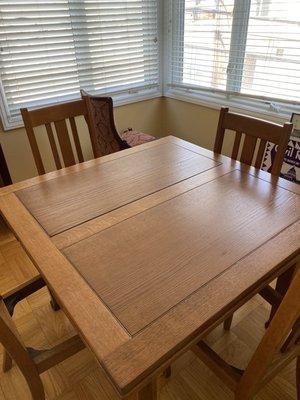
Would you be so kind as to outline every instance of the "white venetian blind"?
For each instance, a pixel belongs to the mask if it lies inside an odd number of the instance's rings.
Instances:
[[[19,107],[38,106],[79,97],[80,87],[92,92],[112,94],[151,89],[158,86],[158,53],[157,0],[128,0],[124,1],[108,0],[0,0],[0,60],[2,92],[8,124],[19,118]]]
[[[172,73],[170,86],[189,88],[194,90],[215,91],[223,91],[229,94],[238,94],[246,97],[268,99],[295,103],[300,102],[300,0],[173,0],[173,6],[172,53],[170,57],[172,65]]]

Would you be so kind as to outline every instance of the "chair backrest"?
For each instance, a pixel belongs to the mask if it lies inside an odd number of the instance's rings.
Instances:
[[[243,146],[241,152],[240,161],[249,165],[253,165],[257,168],[261,168],[267,142],[274,143],[277,147],[277,152],[272,166],[271,173],[275,175],[279,175],[281,170],[285,153],[293,127],[292,123],[285,123],[284,126],[252,117],[229,112],[228,108],[222,107],[220,113],[218,127],[214,147],[214,152],[221,154],[226,129],[235,132],[235,138],[231,156],[232,159],[236,160],[240,151],[240,147],[242,140],[242,136],[245,135]],[[260,141],[257,153],[255,152],[258,140]],[[257,159],[253,160],[255,154]]]
[[[124,149],[129,148],[128,144],[120,138],[115,126],[113,111],[113,102],[111,97],[104,97],[92,96],[84,91],[81,91],[82,98],[85,101],[90,123],[90,131],[91,139],[94,155],[95,157],[99,157],[113,153]]]
[[[243,374],[236,388],[236,398],[246,400],[252,398],[262,385],[270,379],[294,358],[300,356],[300,325],[299,321],[300,317],[300,269],[298,263],[298,269],[292,282],[276,313],[271,321],[269,326]]]
[[[69,120],[78,160],[80,162],[84,161],[76,124],[75,117],[80,116],[84,116],[87,122],[87,112],[84,99],[70,102],[63,103],[38,109],[29,110],[26,108],[20,109],[30,144],[37,169],[40,175],[45,173],[45,169],[34,132],[34,128],[43,125],[45,125],[55,164],[57,169],[61,169],[62,165],[57,146],[58,141],[64,165],[66,167],[76,164],[76,161],[71,142],[67,124],[66,121]],[[54,125],[57,137],[57,142],[55,139],[54,133],[52,128],[52,124]]]

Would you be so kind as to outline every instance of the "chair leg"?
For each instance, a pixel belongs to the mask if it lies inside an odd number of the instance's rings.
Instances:
[[[38,374],[34,377],[31,376],[30,380],[26,375],[25,378],[26,380],[30,390],[32,396],[32,400],[45,400],[45,394],[43,384],[39,375]]]
[[[157,382],[155,378],[153,381],[139,391],[131,394],[122,399],[126,400],[158,400],[158,395]]]
[[[157,384],[156,380],[154,380],[145,387],[138,393],[137,400],[156,400],[158,399]]]
[[[17,360],[16,358],[16,363],[25,379],[28,386],[31,394],[32,400],[45,400],[45,394],[44,387],[37,368],[33,363],[23,364],[18,364]]]
[[[6,350],[7,349],[4,349],[3,358],[3,362],[2,366],[3,372],[8,372],[12,367],[12,359],[9,354]]]
[[[52,294],[50,290],[49,291],[51,297],[50,304],[53,310],[55,311],[59,311],[60,309],[60,307],[56,300]]]
[[[295,273],[296,265],[294,265],[291,267],[281,275],[277,278],[276,287],[276,291],[279,293],[283,296],[285,295],[290,285],[292,280]],[[279,307],[273,306],[272,306],[269,318],[265,325],[266,329],[268,327],[276,312],[278,308]]]
[[[297,400],[300,400],[300,356],[297,357],[296,368],[296,380],[297,396]]]
[[[227,331],[229,331],[230,330],[233,318],[233,314],[225,320],[223,324],[224,329]]]

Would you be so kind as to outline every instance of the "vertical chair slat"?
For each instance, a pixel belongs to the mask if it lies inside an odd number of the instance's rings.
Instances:
[[[262,140],[261,138],[256,160],[255,165],[256,168],[261,168],[261,166],[263,159],[264,154],[266,146],[266,140]]]
[[[220,113],[217,131],[214,147],[214,152],[219,153],[221,153],[222,149],[225,131],[223,123],[227,113],[229,112],[229,109],[224,107],[222,107],[220,111]]]
[[[75,118],[74,117],[70,117],[69,119],[73,136],[74,141],[78,157],[79,162],[83,162],[84,160],[80,142],[78,133],[76,125]]]
[[[54,158],[55,164],[57,169],[61,169],[62,167],[59,156],[52,128],[50,123],[46,123],[45,125],[52,152]]]
[[[54,122],[55,127],[56,129],[57,135],[61,150],[65,166],[67,167],[75,164],[75,160],[69,135],[69,134],[65,120],[59,120]]]
[[[241,132],[237,131],[235,135],[234,145],[233,148],[231,158],[235,160],[237,160],[237,158],[239,150],[242,134]]]
[[[27,133],[29,141],[32,151],[35,162],[39,175],[45,174],[45,171],[41,156],[35,136],[33,128],[31,122],[29,113],[27,109],[20,109],[21,112],[23,120]]]
[[[283,133],[280,137],[279,142],[277,147],[277,151],[275,159],[272,168],[272,174],[279,175],[280,175],[281,170],[285,154],[291,134],[293,129],[293,125],[290,123],[285,123],[283,129]]]
[[[240,159],[240,161],[249,165],[253,164],[252,163],[253,157],[255,150],[257,139],[257,137],[246,135],[245,140],[243,146],[242,153]]]

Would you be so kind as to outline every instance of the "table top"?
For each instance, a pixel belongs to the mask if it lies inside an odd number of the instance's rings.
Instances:
[[[204,335],[225,317],[227,312],[243,303],[299,256],[300,230],[300,203],[298,186],[174,137],[170,136],[162,139],[10,186],[0,191],[1,212],[83,339],[103,367],[119,394],[125,395]]]
[[[184,148],[174,144],[162,144],[161,146],[149,148],[143,151],[123,156],[122,160],[118,159],[86,169],[80,173],[74,174],[71,179],[67,174],[59,179],[50,180],[38,185],[18,191],[17,196],[50,236],[54,235],[99,216],[186,179],[216,166],[216,162]]]

